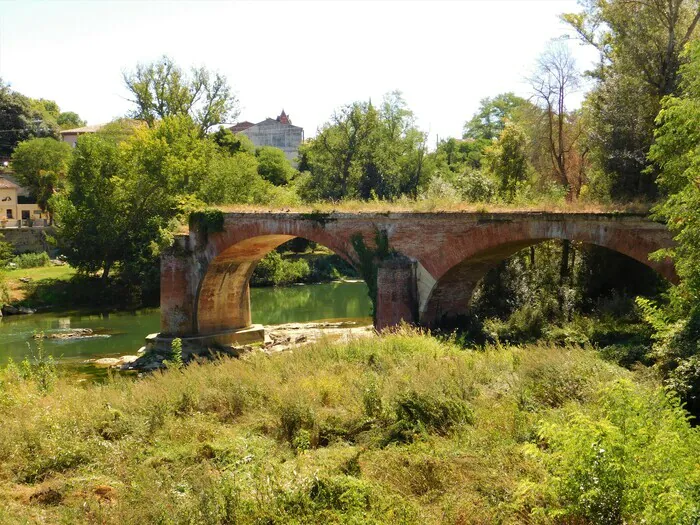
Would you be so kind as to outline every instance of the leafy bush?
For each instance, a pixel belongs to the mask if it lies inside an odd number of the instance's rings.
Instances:
[[[174,338],[171,343],[170,355],[168,359],[163,362],[167,368],[177,369],[181,369],[184,365],[183,355],[182,348],[182,340],[179,338]]]
[[[310,275],[311,270],[307,261],[302,259],[292,260],[284,259],[276,250],[272,250],[264,258],[260,260],[251,277],[251,285],[258,286],[267,286],[271,285],[276,286],[284,285],[302,281]]]
[[[10,292],[6,277],[4,273],[0,270],[0,308],[6,304],[10,303]]]
[[[12,244],[4,241],[4,236],[0,233],[0,267],[3,266],[13,258],[14,252],[14,248]]]
[[[25,253],[14,257],[11,261],[11,263],[15,264],[17,268],[23,269],[48,266],[50,263],[50,258],[46,252],[39,253]]]
[[[412,391],[400,396],[396,401],[395,415],[396,421],[390,428],[387,436],[386,443],[396,442],[403,443],[411,442],[419,435],[432,432],[445,436],[452,428],[461,425],[473,423],[473,412],[468,403],[458,398],[445,395],[441,396],[434,394]]]
[[[506,322],[495,319],[487,319],[484,323],[484,329],[487,335],[493,339],[498,341],[509,342],[523,342],[534,341],[538,339],[542,336],[546,322],[546,318],[542,308],[530,305],[525,305],[513,313]]]
[[[525,492],[536,491],[542,499],[532,513],[566,523],[599,523],[603,524],[634,523],[666,524],[671,523],[696,523],[700,516],[700,471],[697,467],[697,451],[700,444],[700,433],[689,425],[688,416],[675,397],[670,396],[662,390],[645,391],[625,379],[602,391],[601,401],[587,410],[573,408],[557,419],[542,423],[539,430],[540,447],[529,445],[527,451],[544,462],[551,475],[534,486],[525,483]]]

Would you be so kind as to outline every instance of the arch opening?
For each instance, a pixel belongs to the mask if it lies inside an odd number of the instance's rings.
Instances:
[[[325,244],[306,237],[284,234],[267,234],[244,239],[227,247],[210,260],[199,286],[197,293],[194,323],[198,334],[214,334],[243,329],[250,326],[253,321],[268,324],[277,324],[281,322],[308,321],[325,318],[355,317],[354,313],[361,311],[363,304],[362,298],[369,302],[365,285],[356,286],[363,282],[357,275],[353,263],[346,254]],[[352,278],[354,289],[337,284],[315,287],[287,287],[270,290],[267,285],[309,283],[330,280],[323,277],[336,276]],[[280,271],[293,273],[278,281]],[[251,294],[251,281],[259,287]],[[255,272],[263,258],[266,262]],[[300,315],[289,314],[296,309]],[[269,253],[275,256],[265,259]],[[328,312],[325,317],[321,312]]]
[[[517,256],[528,258],[534,255],[534,250],[552,243],[569,244],[575,248],[572,253],[583,253],[587,250],[597,250],[601,253],[607,253],[619,260],[625,261],[628,267],[646,274],[645,280],[649,281],[649,275],[653,276],[652,280],[675,283],[677,279],[672,267],[668,261],[660,261],[640,260],[640,257],[591,242],[562,239],[545,239],[531,239],[506,243],[484,250],[464,259],[447,270],[435,283],[430,293],[421,305],[420,317],[421,323],[431,327],[448,326],[455,326],[460,319],[469,319],[474,315],[473,302],[476,290],[481,291],[477,295],[478,300],[483,298],[484,291],[480,289],[486,278],[503,265]],[[494,289],[489,292],[498,296],[498,300],[505,301],[505,290]],[[609,292],[614,288],[610,286],[610,280],[601,279],[608,283]],[[549,277],[558,280],[560,275]],[[609,271],[599,267],[598,271]],[[599,294],[606,290],[598,290]]]

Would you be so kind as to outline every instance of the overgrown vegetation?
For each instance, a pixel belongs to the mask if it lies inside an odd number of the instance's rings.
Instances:
[[[6,263],[9,267],[21,269],[36,268],[48,266],[51,264],[51,260],[46,252],[33,253],[32,251],[15,256]]]
[[[0,518],[19,523],[41,514],[46,521],[81,523],[191,522],[222,523],[327,523],[560,522],[621,522],[682,523],[697,519],[700,482],[696,461],[700,448],[700,435],[689,424],[676,399],[647,378],[606,363],[589,349],[545,345],[468,351],[450,343],[403,330],[397,334],[336,345],[324,344],[270,357],[258,352],[243,359],[191,365],[179,371],[160,373],[137,382],[115,378],[106,384],[79,388],[60,378],[47,393],[34,379],[9,366],[0,372]]]

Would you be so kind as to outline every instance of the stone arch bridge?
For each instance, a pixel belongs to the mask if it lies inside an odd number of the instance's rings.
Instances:
[[[677,282],[677,277],[671,260],[649,261],[649,253],[673,245],[672,236],[664,225],[635,214],[522,212],[484,213],[447,212],[427,213],[264,213],[235,212],[223,214],[223,223],[213,228],[196,215],[190,220],[189,234],[176,236],[173,247],[161,257],[161,339],[177,337],[225,344],[245,339],[246,328],[251,326],[249,279],[258,261],[268,252],[294,237],[302,237],[327,247],[357,268],[360,262],[352,242],[361,236],[366,246],[373,246],[378,232],[386,236],[392,256],[376,262],[377,277],[375,325],[379,330],[404,321],[430,327],[447,317],[468,313],[470,299],[475,286],[488,270],[525,247],[550,239],[565,239],[598,245],[617,251],[649,266],[670,281]]]

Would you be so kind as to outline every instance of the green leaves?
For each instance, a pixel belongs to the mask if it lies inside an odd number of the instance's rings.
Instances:
[[[560,418],[541,423],[539,431],[540,447],[528,445],[524,452],[544,462],[551,476],[534,487],[547,495],[543,506],[533,512],[568,522],[580,520],[595,523],[692,523],[700,511],[697,496],[700,490],[700,473],[695,462],[700,444],[700,433],[689,425],[687,415],[677,400],[660,389],[654,390],[641,389],[627,380],[621,380],[601,392],[600,402],[585,409],[571,406]]]
[[[49,200],[55,191],[61,187],[66,175],[71,155],[71,148],[69,144],[50,138],[35,138],[19,144],[12,155],[12,166],[16,176],[21,185],[29,189],[42,210],[49,210]]]
[[[150,128],[155,126],[156,121],[175,116],[189,116],[197,125],[201,136],[214,125],[235,120],[238,114],[238,102],[229,85],[225,76],[211,72],[204,67],[194,68],[187,75],[170,57],[164,56],[157,61],[147,64],[138,64],[134,71],[123,75],[125,85],[132,95],[132,101],[136,107],[131,113],[132,117],[147,122]]]

